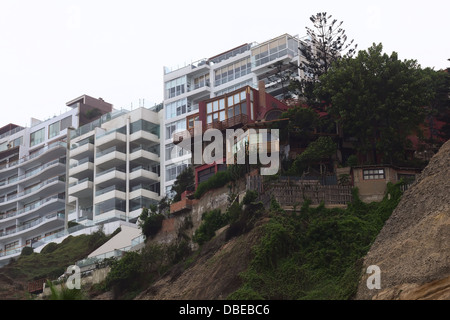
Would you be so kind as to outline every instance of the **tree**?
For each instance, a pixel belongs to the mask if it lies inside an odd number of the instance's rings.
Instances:
[[[347,43],[347,36],[344,29],[341,28],[343,21],[339,22],[335,19],[331,20],[332,16],[324,12],[311,16],[310,19],[313,24],[313,28],[306,27],[308,38],[307,44],[298,48],[304,58],[301,62],[299,67],[305,74],[305,78],[300,81],[294,81],[291,85],[291,89],[296,89],[297,93],[303,95],[307,100],[309,105],[316,107],[320,107],[314,94],[314,90],[319,80],[320,76],[327,73],[334,62],[341,58],[347,57],[352,57],[356,51],[357,45],[353,45],[354,39]]]
[[[158,233],[162,226],[162,223],[165,218],[163,214],[157,213],[157,205],[152,205],[149,209],[144,207],[139,217],[139,227],[141,228],[142,232],[146,239],[150,239],[154,237]]]
[[[397,53],[393,52],[390,56],[382,52],[382,43],[371,47],[366,51],[359,51],[357,58],[347,58],[339,60],[328,72],[320,77],[320,87],[316,88],[316,95],[330,97],[330,104],[327,110],[341,125],[346,135],[357,138],[356,147],[357,151],[365,155],[374,163],[385,162],[394,163],[404,158],[404,151],[408,144],[407,136],[419,131],[419,127],[424,121],[424,107],[433,97],[432,87],[427,85],[430,80],[429,74],[423,70],[415,60],[399,60]]]
[[[174,183],[172,187],[172,191],[174,191],[175,195],[172,202],[176,202],[181,200],[181,195],[182,193],[195,185],[195,178],[193,170],[191,166],[188,166],[184,171],[179,174]]]
[[[325,163],[329,163],[332,157],[337,152],[337,146],[330,136],[322,136],[313,142],[309,144],[305,151],[299,155],[297,157],[293,164],[294,170],[298,170],[298,174],[305,170],[309,167],[314,164],[325,162]]]

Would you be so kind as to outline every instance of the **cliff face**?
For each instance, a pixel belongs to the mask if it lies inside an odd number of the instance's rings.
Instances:
[[[381,271],[381,289],[368,289],[367,280],[372,274],[365,274],[359,284],[356,299],[450,299],[450,141],[447,141],[429,163],[412,187],[406,191],[397,207],[381,231],[364,260],[364,271],[371,265],[377,265]]]

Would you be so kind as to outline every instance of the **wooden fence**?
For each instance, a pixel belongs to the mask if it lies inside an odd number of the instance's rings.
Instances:
[[[284,185],[272,184],[269,189],[264,190],[267,192],[276,200],[280,203],[281,206],[301,206],[304,202],[307,199],[311,200],[311,204],[316,205],[320,204],[322,201],[326,205],[345,205],[352,201],[351,186],[331,185],[310,184],[296,185]]]
[[[317,180],[293,181],[295,182],[281,181],[275,181],[264,183],[261,176],[247,177],[247,190],[255,190],[259,192],[261,200],[266,200],[274,198],[282,207],[291,206],[301,206],[307,199],[311,200],[311,204],[316,205],[320,204],[322,201],[326,205],[345,205],[352,201],[352,186],[336,185],[323,185]]]

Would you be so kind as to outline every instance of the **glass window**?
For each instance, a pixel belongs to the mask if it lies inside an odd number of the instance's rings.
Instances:
[[[233,97],[231,96],[229,97],[228,98],[228,105],[229,107],[233,105],[234,104],[233,101]]]
[[[211,115],[207,115],[207,124],[213,123],[212,122],[212,115],[210,114]]]
[[[219,99],[219,109],[221,110],[225,109],[225,99],[221,99],[220,101]]]
[[[72,124],[72,116],[69,116],[61,120],[60,125],[60,129],[61,131],[71,126]]]
[[[241,104],[241,110],[242,114],[247,114],[247,105],[245,101]]]
[[[225,111],[221,111],[220,114],[220,121],[224,121],[225,119]]]
[[[30,134],[30,146],[34,146],[40,143],[44,142],[45,138],[45,128],[43,128],[39,130]]]
[[[212,111],[212,103],[211,102],[207,104],[207,113],[211,113]]]
[[[229,119],[233,117],[234,115],[234,108],[228,108],[228,117]]]
[[[240,106],[238,105],[237,104],[234,108],[234,112],[235,116],[239,115],[240,113]]]
[[[363,176],[364,180],[384,179],[385,179],[385,173],[384,169],[371,169],[369,170],[363,170]]]
[[[214,101],[213,104],[213,109],[214,113],[216,111],[218,111],[219,107],[219,102],[218,101]]]
[[[49,133],[48,135],[49,139],[58,135],[59,135],[60,131],[60,123],[59,121],[49,125]]]

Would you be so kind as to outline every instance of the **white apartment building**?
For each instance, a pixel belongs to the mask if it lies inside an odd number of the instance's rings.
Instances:
[[[18,256],[24,246],[29,246],[58,232],[65,228],[66,168],[67,145],[66,140],[69,128],[75,128],[106,111],[111,109],[111,105],[103,101],[86,96],[82,96],[66,104],[72,109],[67,112],[44,121],[32,119],[31,127],[22,127],[12,124],[0,128],[0,266],[5,264],[12,258]]]
[[[260,44],[255,43],[245,44],[208,59],[204,59],[181,68],[175,69],[164,68],[164,112],[161,133],[161,155],[164,165],[161,171],[161,189],[163,195],[171,195],[170,191],[176,178],[190,163],[191,154],[185,150],[173,144],[172,133],[187,130],[187,117],[197,112],[200,101],[223,95],[248,85],[257,88],[260,81],[264,81],[267,92],[276,98],[283,99],[284,89],[285,84],[281,83],[280,78],[275,75],[278,70],[272,66],[278,62],[283,62],[284,68],[288,68],[294,78],[300,79],[305,76],[298,67],[302,59],[299,48],[308,44],[295,36],[285,34]]]
[[[69,220],[81,224],[87,225],[105,223],[112,221],[122,220],[134,223],[142,212],[142,208],[158,203],[160,199],[160,121],[158,112],[142,107],[131,111],[125,110],[116,110],[104,115],[100,119],[74,130],[70,137],[69,184],[68,192],[69,196]]]

